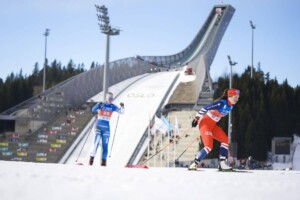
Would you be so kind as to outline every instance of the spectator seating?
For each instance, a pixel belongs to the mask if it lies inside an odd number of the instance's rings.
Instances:
[[[49,122],[44,126],[35,132],[33,133],[6,133],[6,137],[0,138],[0,160],[23,161],[34,162],[38,162],[57,163],[67,150],[74,141],[80,132],[91,118],[92,114],[88,110],[76,109],[70,109],[64,113],[60,113],[55,119]]]

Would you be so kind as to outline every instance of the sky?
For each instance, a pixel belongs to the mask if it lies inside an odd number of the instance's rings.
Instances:
[[[251,173],[236,173],[216,172],[216,169],[206,169],[203,171],[189,171],[185,168],[151,168],[147,169],[118,167],[83,166],[72,164],[67,165],[59,164],[47,164],[6,161],[0,161],[0,186],[1,200],[13,200],[21,198],[23,200],[64,200],[66,199],[79,200],[87,199],[92,200],[104,199],[115,200],[124,199],[137,200],[141,199],[146,200],[159,199],[157,200],[170,199],[176,200],[189,199],[199,199],[250,200],[255,199],[262,200],[266,199],[279,200],[285,199],[292,200],[299,200],[300,171],[270,171],[264,170]]]
[[[298,68],[300,64],[298,57],[300,50],[300,24],[298,20],[300,16],[298,9],[300,5],[300,1],[296,0],[242,0],[163,0],[80,0],[20,0],[16,1],[0,1],[1,10],[0,15],[1,32],[0,37],[0,77],[4,80],[11,72],[19,74],[22,69],[22,75],[31,75],[36,61],[42,70],[45,54],[45,38],[44,33],[46,28],[50,29],[50,34],[47,38],[47,57],[50,63],[57,59],[64,67],[72,59],[75,64],[85,63],[85,69],[89,69],[92,62],[104,63],[105,57],[106,37],[100,32],[96,15],[95,5],[105,5],[108,9],[111,25],[122,30],[120,35],[111,37],[110,61],[139,55],[144,56],[158,56],[175,54],[187,47],[203,25],[213,6],[223,3],[232,5],[236,11],[224,35],[214,60],[211,66],[211,76],[214,81],[219,77],[228,74],[230,67],[228,62],[227,55],[231,56],[232,60],[239,63],[233,68],[233,72],[241,74],[251,62],[252,32],[249,21],[251,19],[256,26],[254,33],[254,68],[260,62],[261,68],[265,73],[269,72],[272,79],[276,77],[280,84],[286,79],[293,88],[300,84],[300,72]]]

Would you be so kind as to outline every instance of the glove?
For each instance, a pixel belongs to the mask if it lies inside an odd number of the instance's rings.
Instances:
[[[103,105],[103,102],[99,102],[100,109]]]
[[[124,107],[124,103],[121,102],[120,105],[123,109]]]
[[[199,117],[197,116],[193,119],[192,123],[192,127],[196,127],[198,125]]]

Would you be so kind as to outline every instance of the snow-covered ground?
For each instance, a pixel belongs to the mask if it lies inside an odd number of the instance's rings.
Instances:
[[[98,199],[113,200],[125,199],[123,200],[153,200],[172,199],[176,200],[189,199],[208,199],[212,200],[216,199],[245,200],[250,199],[294,200],[299,199],[300,171],[274,171],[270,170],[262,171],[251,171],[254,173],[236,173],[216,172],[216,169],[205,169],[205,171],[189,171],[185,168],[154,168],[144,169],[136,168],[88,166],[81,166],[73,164],[45,164],[22,162],[4,161],[0,161],[0,200],[7,200],[81,200],[85,199],[90,200]]]

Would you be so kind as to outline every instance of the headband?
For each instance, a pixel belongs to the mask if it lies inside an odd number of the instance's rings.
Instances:
[[[229,89],[227,92],[227,96],[229,97],[237,95],[240,95],[240,90],[236,89]]]

